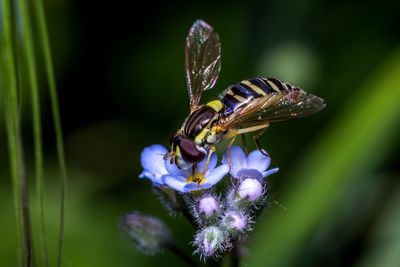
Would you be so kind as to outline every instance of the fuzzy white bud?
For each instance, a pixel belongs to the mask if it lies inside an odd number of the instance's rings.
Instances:
[[[197,247],[196,252],[205,257],[209,257],[214,256],[218,253],[223,251],[227,246],[230,243],[226,241],[226,237],[223,231],[219,227],[213,226],[209,226],[199,231],[196,235],[194,243]]]
[[[209,218],[213,216],[218,212],[219,212],[219,204],[218,200],[214,197],[213,196],[209,196],[199,199],[198,208],[199,213],[206,217],[207,218]]]
[[[129,214],[121,220],[121,228],[136,245],[138,249],[147,254],[153,254],[159,252],[162,247],[166,244],[172,239],[170,229],[159,219],[151,216],[143,215],[137,212]]]
[[[227,231],[232,235],[235,235],[240,234],[244,232],[249,228],[250,219],[247,215],[242,212],[238,210],[231,210],[226,212],[226,213],[222,219],[222,224]]]
[[[238,195],[241,199],[245,199],[252,202],[257,200],[258,199],[263,195],[264,191],[262,184],[256,179],[251,178],[247,178],[241,182],[237,190]]]

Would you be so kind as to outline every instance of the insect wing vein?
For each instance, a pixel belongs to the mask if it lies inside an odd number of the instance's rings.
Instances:
[[[217,81],[220,70],[220,43],[218,34],[214,32],[213,28],[202,20],[197,20],[191,28],[186,39],[185,58],[185,63],[186,79],[190,101],[191,111],[197,109],[201,98],[202,92],[213,87]]]
[[[223,102],[225,101],[228,106],[226,116],[221,121],[221,125],[226,128],[232,128],[253,126],[259,124],[275,122],[293,119],[303,117],[319,111],[325,107],[323,99],[307,93],[301,89],[272,78],[253,78],[239,83],[226,89],[220,97]],[[235,92],[243,94],[243,88],[239,88],[238,85],[248,85],[247,90],[252,90],[253,95],[256,96],[255,92],[259,93],[262,88],[264,96],[256,97],[250,101],[246,102],[237,101],[234,106],[227,100],[234,99]],[[260,81],[264,82],[262,85]]]

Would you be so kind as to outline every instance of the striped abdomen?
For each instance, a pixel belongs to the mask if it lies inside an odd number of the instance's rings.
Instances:
[[[221,101],[225,107],[223,111],[223,116],[228,116],[237,110],[242,108],[248,105],[253,101],[264,96],[282,93],[284,94],[289,92],[293,90],[300,90],[297,88],[273,78],[251,78],[253,79],[244,80],[236,84],[231,86],[224,91],[221,96]]]

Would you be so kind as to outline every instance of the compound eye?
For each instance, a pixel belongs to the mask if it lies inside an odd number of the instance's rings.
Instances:
[[[205,154],[198,150],[196,146],[193,141],[190,140],[185,138],[180,138],[179,143],[180,150],[182,157],[186,162],[194,164],[199,162],[203,160],[205,156]]]

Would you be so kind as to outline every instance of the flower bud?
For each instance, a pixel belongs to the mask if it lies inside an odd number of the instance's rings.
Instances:
[[[172,239],[171,234],[169,229],[160,219],[153,217],[141,214],[137,212],[132,213],[127,215],[122,219],[120,224],[121,228],[135,244],[139,250],[147,254],[154,254],[160,251],[166,243],[167,244]]]
[[[219,203],[219,202],[215,197],[211,196],[207,196],[200,198],[198,202],[198,212],[200,216],[204,216],[207,219],[214,217],[219,211],[220,210]]]
[[[247,178],[241,182],[237,190],[238,197],[241,199],[245,199],[251,202],[253,202],[257,200],[262,196],[264,192],[263,185],[257,179]]]
[[[197,247],[195,252],[200,254],[201,256],[208,257],[215,256],[219,253],[224,251],[228,247],[230,243],[229,243],[225,234],[219,227],[215,226],[210,226],[201,230],[196,234],[194,243]]]
[[[219,196],[218,196],[211,191],[207,191],[200,195],[192,198],[190,202],[191,202],[191,210],[193,215],[197,222],[200,226],[202,228],[209,225],[215,224],[217,219],[220,215],[222,209],[220,200]]]
[[[249,229],[249,226],[251,221],[250,217],[243,212],[238,210],[228,210],[224,215],[221,221],[221,226],[222,226],[227,230],[230,235],[235,236],[239,235],[245,232],[245,231]]]

